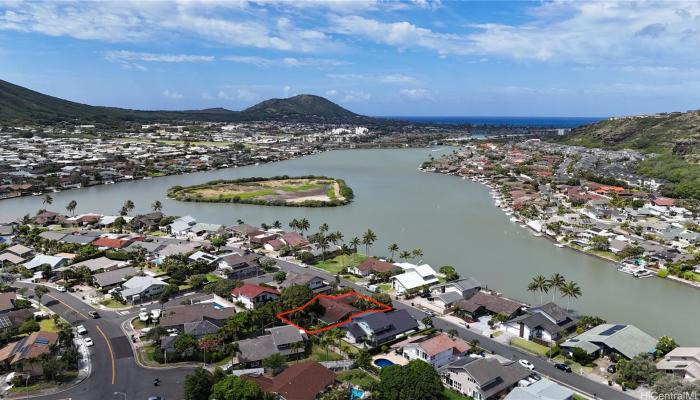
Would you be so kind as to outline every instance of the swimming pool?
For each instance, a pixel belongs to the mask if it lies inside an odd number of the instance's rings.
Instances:
[[[364,391],[358,388],[352,388],[351,395],[350,399],[353,400],[360,399],[364,398]]]
[[[374,364],[379,367],[382,368],[390,366],[395,365],[393,362],[387,359],[383,358],[376,358],[378,359],[374,360]]]

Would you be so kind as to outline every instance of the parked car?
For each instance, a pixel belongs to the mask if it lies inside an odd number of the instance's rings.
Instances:
[[[60,292],[65,292],[68,290],[64,287],[66,286],[57,286],[56,289],[57,290]]]
[[[91,311],[88,314],[91,318],[96,319],[101,317],[97,311]]]
[[[148,321],[150,317],[148,312],[146,311],[141,311],[139,314],[139,320],[142,322],[146,322]]]
[[[88,332],[84,325],[78,325],[76,329],[78,334],[81,335],[87,334]]]
[[[533,364],[529,361],[524,359],[521,359],[518,361],[520,365],[530,370],[534,370],[535,368]]]
[[[558,369],[568,373],[571,373],[572,371],[571,367],[565,364],[561,363],[557,363],[553,366]]]
[[[156,320],[157,320],[160,318],[161,314],[161,310],[159,309],[153,309],[150,311],[150,315],[151,319]]]
[[[607,372],[610,373],[615,373],[616,371],[616,364],[610,364],[607,368]]]
[[[94,344],[93,340],[91,338],[87,337],[83,339],[84,342],[87,347],[92,347]]]

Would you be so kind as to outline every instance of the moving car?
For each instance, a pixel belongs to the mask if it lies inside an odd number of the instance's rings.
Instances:
[[[91,311],[88,314],[91,318],[96,319],[101,317],[97,311]]]
[[[572,371],[571,367],[565,364],[561,363],[557,363],[553,366],[558,369],[568,373],[571,373]]]
[[[84,325],[78,325],[76,329],[78,334],[81,335],[87,334],[88,332]]]
[[[518,361],[520,365],[530,370],[534,370],[535,368],[533,364],[529,361],[524,359],[521,359]]]
[[[92,339],[88,337],[87,337],[83,339],[84,342],[87,347],[90,347],[94,345],[94,343]]]
[[[65,292],[68,290],[64,287],[66,286],[57,286],[56,289],[57,291],[61,292]]]

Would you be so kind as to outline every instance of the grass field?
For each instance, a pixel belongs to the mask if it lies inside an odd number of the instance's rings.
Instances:
[[[445,388],[443,391],[443,398],[447,400],[470,400],[474,399],[472,397],[464,396],[460,394],[449,389]]]
[[[58,332],[58,327],[56,326],[51,318],[46,318],[48,319],[42,319],[39,323],[41,331],[56,332]]]
[[[342,382],[346,382],[359,387],[363,389],[369,389],[373,383],[378,381],[370,375],[364,371],[357,369],[352,370],[344,371],[337,373],[337,377],[338,381]]]
[[[549,349],[548,347],[520,338],[513,338],[511,341],[511,345],[518,348],[530,353],[537,355],[546,356]]]
[[[12,394],[16,394],[20,395],[26,393],[30,393],[54,388],[58,386],[58,383],[42,381],[28,386],[16,386],[11,388],[8,392]]]
[[[315,361],[336,361],[341,360],[344,358],[331,350],[326,351],[326,349],[320,345],[314,344],[312,347],[312,352],[308,359]]]
[[[354,253],[349,255],[341,255],[329,260],[325,260],[313,265],[318,268],[333,274],[339,273],[343,268],[348,267],[353,267],[359,264],[367,258],[368,256],[358,253]]]
[[[126,304],[123,304],[115,300],[110,298],[102,301],[99,304],[109,308],[121,308],[126,306]]]

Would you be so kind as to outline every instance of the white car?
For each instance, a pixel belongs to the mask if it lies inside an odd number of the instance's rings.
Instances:
[[[150,315],[151,319],[156,320],[157,320],[160,318],[161,314],[161,310],[159,309],[153,309],[150,311]]]
[[[82,325],[78,325],[76,329],[78,334],[81,335],[87,334],[88,332],[86,328]]]
[[[141,311],[139,314],[139,320],[142,322],[146,322],[150,319],[149,314],[147,311]]]
[[[529,361],[524,359],[521,359],[518,361],[520,365],[530,370],[534,370],[535,368],[533,364]]]
[[[61,292],[65,292],[68,290],[63,286],[57,286],[56,289],[57,291]]]
[[[93,340],[90,338],[88,337],[83,339],[84,342],[87,347],[92,347],[94,344]]]

